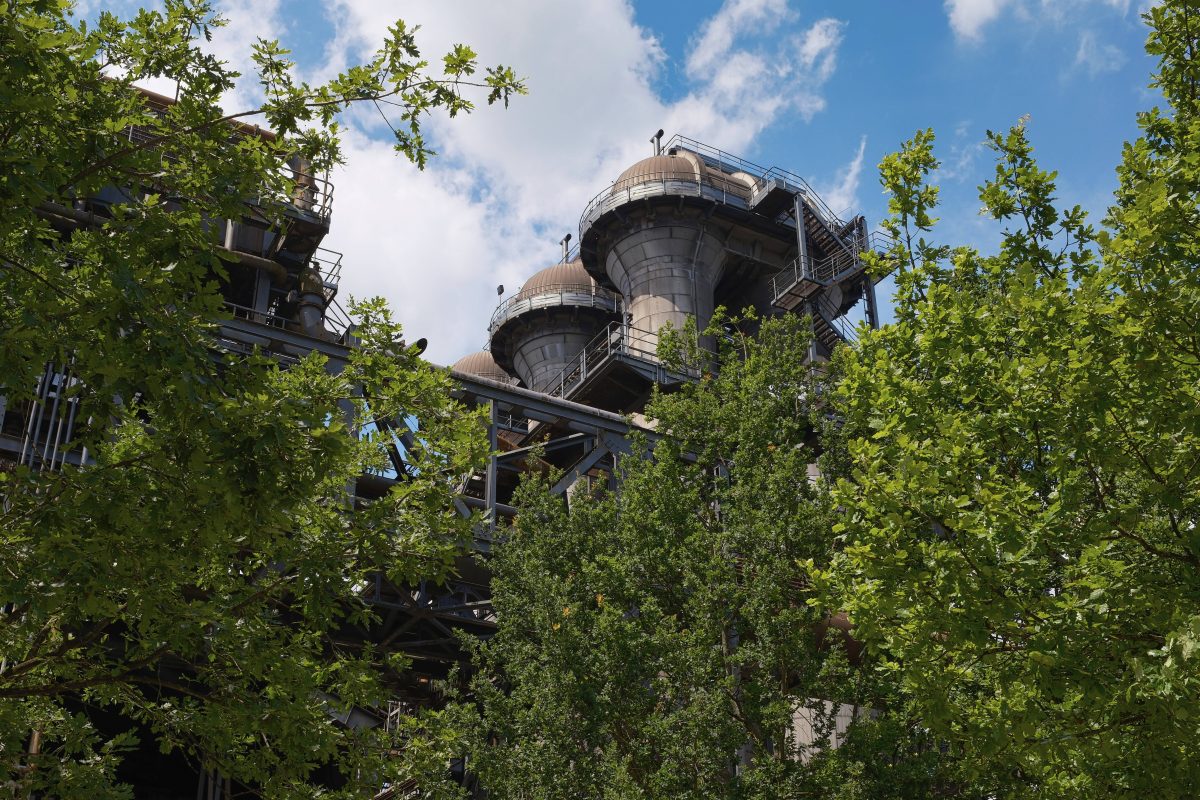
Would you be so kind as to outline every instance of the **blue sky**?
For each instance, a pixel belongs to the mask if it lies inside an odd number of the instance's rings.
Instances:
[[[254,36],[277,37],[293,49],[303,77],[317,79],[368,55],[397,16],[423,26],[419,40],[434,59],[456,40],[471,43],[485,63],[508,63],[527,78],[531,95],[514,100],[509,110],[483,109],[466,119],[428,124],[440,157],[422,174],[392,155],[375,109],[349,117],[346,166],[338,171],[330,247],[344,252],[344,293],[387,296],[412,337],[427,336],[432,360],[445,364],[484,344],[497,283],[514,290],[527,276],[558,259],[558,239],[574,228],[585,203],[631,162],[649,153],[649,137],[659,127],[806,177],[836,211],[863,212],[873,225],[886,212],[874,165],[919,128],[934,127],[942,162],[942,239],[953,244],[993,245],[1000,229],[979,216],[976,188],[992,171],[984,131],[1006,129],[1025,114],[1042,167],[1059,170],[1059,200],[1102,214],[1114,187],[1122,143],[1136,136],[1135,113],[1156,101],[1145,88],[1154,65],[1141,50],[1146,36],[1137,0],[864,0],[854,3],[811,0],[458,0],[288,0],[225,0],[218,4],[231,23],[216,34],[213,50],[242,68]],[[240,108],[254,101],[253,81],[247,81],[226,103]]]

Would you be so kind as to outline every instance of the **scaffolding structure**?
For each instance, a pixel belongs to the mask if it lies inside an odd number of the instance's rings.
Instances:
[[[538,273],[498,306],[488,323],[490,357],[450,368],[460,403],[488,411],[490,456],[484,472],[463,477],[455,506],[462,515],[476,520],[473,552],[458,559],[457,578],[441,584],[396,585],[380,572],[357,596],[377,611],[378,623],[347,626],[336,636],[408,656],[412,668],[389,708],[354,709],[338,718],[339,725],[393,728],[397,715],[436,701],[430,686],[467,661],[459,636],[489,637],[497,626],[488,585],[487,556],[514,509],[511,498],[533,455],[558,476],[551,492],[568,497],[577,489],[616,483],[620,458],[634,457],[628,437],[637,428],[651,444],[657,435],[641,415],[654,386],[669,388],[697,378],[699,371],[667,367],[657,355],[661,326],[695,318],[701,331],[718,306],[755,308],[761,316],[805,313],[813,326],[810,360],[819,362],[857,335],[846,315],[861,304],[870,327],[879,324],[873,288],[880,276],[868,274],[863,255],[888,249],[887,238],[869,232],[863,216],[840,220],[802,178],[780,168],[765,168],[680,135],[620,175],[588,203],[579,220],[577,254],[565,249],[562,262]],[[335,372],[347,364],[353,343],[350,321],[336,301],[343,257],[321,245],[332,221],[333,185],[297,160],[288,165],[296,188],[282,224],[271,223],[249,205],[245,217],[217,222],[233,276],[224,294],[228,316],[220,320],[213,347],[229,352],[262,352],[287,365],[314,351],[324,355]],[[34,401],[8,408],[0,396],[0,456],[39,471],[88,464],[88,453],[66,447],[78,422],[71,364],[46,364]],[[128,193],[115,188],[71,207],[43,209],[62,230],[94,224]],[[362,475],[350,491],[363,502],[382,496],[404,476],[398,471]],[[229,782],[217,773],[199,773],[195,796],[221,796]],[[400,446],[415,434],[402,419],[380,421]],[[408,797],[415,786],[381,787],[379,797]],[[403,452],[398,446],[392,463],[402,466]]]

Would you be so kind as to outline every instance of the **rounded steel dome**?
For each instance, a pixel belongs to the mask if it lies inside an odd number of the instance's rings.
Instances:
[[[699,182],[701,178],[701,168],[695,159],[681,154],[669,154],[648,157],[627,168],[618,178],[613,188],[619,190],[645,182],[655,180],[681,180]]]
[[[462,357],[452,365],[452,369],[461,372],[492,380],[506,384],[513,385],[517,384],[517,379],[505,371],[498,365],[490,352],[485,349]]]
[[[580,259],[569,262],[555,264],[536,273],[527,280],[517,294],[516,298],[525,298],[548,292],[569,292],[573,291],[590,292],[594,287],[594,281],[584,267]]]

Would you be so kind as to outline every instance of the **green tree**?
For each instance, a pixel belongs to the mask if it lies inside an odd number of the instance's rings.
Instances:
[[[469,524],[452,511],[452,477],[475,469],[486,450],[478,420],[450,401],[448,377],[422,363],[378,300],[360,306],[359,344],[342,371],[313,354],[284,369],[272,358],[226,352],[216,337],[230,255],[217,246],[214,221],[255,216],[277,226],[296,187],[285,163],[299,155],[321,170],[339,160],[335,115],[353,102],[391,97],[401,116],[395,147],[420,165],[430,153],[420,134],[422,119],[435,108],[453,115],[472,108],[463,90],[477,86],[490,103],[524,90],[509,69],[496,68],[474,83],[475,55],[460,45],[444,57],[440,76],[429,71],[404,23],[396,23],[376,58],[316,88],[293,80],[285,50],[263,41],[254,50],[266,101],[254,111],[225,113],[217,102],[238,76],[197,46],[219,23],[205,0],[174,0],[125,22],[103,12],[94,26],[72,20],[70,4],[56,0],[5,0],[0,6],[0,387],[9,410],[32,402],[43,375],[61,375],[62,403],[74,406],[75,436],[60,449],[89,455],[85,466],[0,463],[0,782],[21,796],[124,797],[131,791],[114,778],[134,734],[98,730],[95,715],[113,715],[170,750],[274,797],[312,795],[308,780],[317,767],[342,773],[348,795],[404,774],[403,761],[380,762],[380,734],[340,729],[331,714],[352,704],[379,705],[404,661],[379,651],[345,648],[332,639],[340,625],[369,622],[370,610],[354,598],[367,575],[382,569],[396,581],[443,575],[469,534]],[[373,420],[418,415],[423,430],[409,449],[411,477],[368,506],[355,507],[347,490],[357,476],[384,463],[382,444],[360,434]],[[150,76],[178,81],[178,102],[155,109],[132,84]],[[114,188],[126,197],[81,227],[77,202]],[[238,124],[243,121],[271,126],[274,136]]]
[[[756,336],[726,335],[719,319],[709,332],[722,343],[719,367],[672,395],[655,394],[647,412],[664,436],[653,445],[640,436],[619,463],[620,486],[614,493],[573,497],[568,508],[539,484],[527,486],[515,525],[492,561],[494,602],[501,628],[479,651],[473,689],[483,715],[471,763],[492,798],[657,798],[926,797],[948,784],[939,753],[919,747],[923,736],[874,672],[852,667],[839,630],[822,635],[830,612],[811,602],[808,564],[826,565],[832,556],[830,529],[837,516],[824,482],[809,479],[815,425],[824,425],[817,388],[808,367],[806,322],[794,317],[764,322]],[[824,702],[892,710],[876,718],[864,710],[837,750],[828,747],[837,708]],[[797,733],[795,716],[802,707],[818,733],[808,739]]]
[[[1182,0],[1150,9],[1148,51],[1161,59],[1153,85],[1162,90],[1167,106],[1139,115],[1142,137],[1125,147],[1114,204],[1098,234],[1078,209],[1056,208],[1054,174],[1037,167],[1024,125],[988,137],[997,156],[995,176],[980,189],[986,213],[1006,226],[998,253],[929,242],[938,190],[924,181],[935,166],[931,132],[923,132],[881,164],[883,185],[892,193],[889,226],[900,242],[890,256],[899,264],[896,323],[864,338],[859,350],[847,352],[836,402],[849,432],[852,473],[835,492],[847,515],[839,527],[844,553],[823,576],[834,599],[852,612],[856,634],[902,679],[936,734],[974,763],[997,796],[1092,797],[1194,797],[1200,789],[1200,436],[1200,269],[1200,67],[1195,56],[1200,34],[1200,9]]]

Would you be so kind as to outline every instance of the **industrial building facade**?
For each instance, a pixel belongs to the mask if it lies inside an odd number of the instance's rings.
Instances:
[[[662,327],[683,330],[691,318],[702,331],[718,306],[755,309],[759,316],[802,314],[812,320],[811,362],[820,362],[855,334],[846,314],[860,307],[869,325],[877,325],[873,280],[860,256],[885,244],[871,237],[862,216],[839,220],[802,178],[779,168],[765,168],[679,135],[663,144],[659,133],[651,156],[629,167],[588,204],[580,217],[575,251],[564,240],[562,260],[533,274],[488,320],[489,349],[464,356],[450,368],[462,404],[486,408],[491,454],[484,472],[462,477],[456,506],[465,517],[482,510],[472,553],[459,559],[455,578],[442,584],[394,585],[381,574],[360,595],[376,612],[378,624],[339,632],[406,655],[412,666],[389,708],[355,709],[338,722],[350,726],[386,726],[415,706],[436,702],[428,687],[464,660],[458,633],[487,637],[498,624],[489,602],[487,552],[514,511],[511,499],[532,450],[559,475],[551,491],[568,496],[579,487],[615,482],[619,457],[629,454],[629,426],[654,427],[641,414],[654,386],[670,388],[695,376],[666,367],[657,354]],[[342,257],[322,247],[332,219],[332,185],[297,161],[291,165],[295,188],[282,228],[253,215],[222,221],[218,235],[231,260],[223,292],[228,314],[220,323],[216,346],[228,352],[269,354],[285,365],[315,350],[339,371],[354,345],[353,328],[336,301]],[[33,402],[14,407],[0,404],[0,458],[39,471],[88,463],[88,454],[66,448],[77,423],[69,365],[48,364]],[[231,788],[220,773],[197,771],[178,758],[139,773],[137,794],[148,797],[221,797]],[[403,478],[403,447],[417,433],[405,420],[393,420],[389,429],[397,444],[392,472],[361,475],[351,493],[365,502],[380,497]],[[56,229],[66,235],[74,228],[94,224],[119,194],[43,210]],[[379,796],[401,796],[415,787],[387,787]]]

